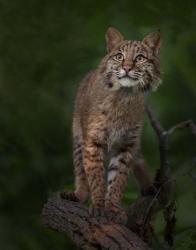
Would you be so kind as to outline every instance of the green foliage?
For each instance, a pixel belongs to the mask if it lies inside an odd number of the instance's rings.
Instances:
[[[73,187],[73,179],[71,125],[74,96],[80,79],[88,70],[97,66],[105,51],[104,34],[108,26],[115,25],[127,38],[140,39],[149,32],[160,29],[163,37],[163,45],[161,54],[163,73],[163,83],[159,90],[148,97],[155,108],[160,119],[166,128],[180,121],[196,117],[196,109],[195,105],[196,91],[195,57],[196,53],[195,43],[196,39],[196,1],[172,1],[152,0],[143,2],[126,0],[118,1],[70,1],[18,0],[12,1],[0,0],[0,117],[0,211],[0,243],[1,249],[10,250],[75,249],[71,242],[61,234],[44,229],[41,224],[40,213],[43,205],[50,193],[65,187]],[[189,176],[187,172],[190,167],[190,160],[195,153],[195,143],[189,132],[177,132],[171,139],[170,156],[174,182],[174,194],[177,198],[179,204],[177,216],[178,220],[176,241],[180,249],[185,244],[196,244],[186,228],[195,228],[196,222],[194,215],[196,207],[195,194],[195,183]],[[143,141],[143,150],[150,169],[152,175],[159,163],[157,142],[155,134],[146,120]],[[126,192],[125,203],[127,204],[137,198],[137,189],[132,178]],[[160,236],[163,229],[163,225],[160,221],[157,226]],[[177,242],[178,236],[182,243]]]

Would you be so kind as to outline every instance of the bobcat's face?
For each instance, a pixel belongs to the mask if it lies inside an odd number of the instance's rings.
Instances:
[[[142,41],[123,40],[122,35],[118,31],[113,28],[109,28],[108,32],[106,34],[106,38],[109,52],[103,60],[101,66],[103,66],[103,72],[106,85],[112,90],[117,90],[120,88],[131,88],[135,90],[139,90],[144,91],[151,89],[156,89],[160,82],[160,70],[159,59],[158,55],[160,47],[160,37],[159,33],[152,33],[148,36]]]

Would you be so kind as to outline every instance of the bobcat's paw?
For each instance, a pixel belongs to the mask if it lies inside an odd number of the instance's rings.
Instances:
[[[76,196],[75,192],[69,191],[67,191],[63,190],[65,191],[60,192],[60,196],[62,199],[71,200],[69,201],[79,202],[80,201],[78,197]]]
[[[106,206],[105,213],[106,217],[108,220],[118,224],[122,224],[124,225],[126,224],[128,219],[127,214],[124,209],[118,206],[112,205],[108,206]]]
[[[103,206],[91,205],[89,209],[89,214],[93,217],[103,217],[105,215],[105,211]]]

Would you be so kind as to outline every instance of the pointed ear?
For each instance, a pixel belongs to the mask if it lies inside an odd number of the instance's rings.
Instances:
[[[158,55],[160,51],[161,43],[161,36],[159,31],[155,32],[153,32],[148,35],[143,39],[143,43],[147,45],[149,47],[154,51],[155,55]]]
[[[106,40],[107,52],[111,52],[112,49],[119,43],[124,40],[123,36],[122,35],[118,30],[113,27],[109,27],[107,31],[106,30],[106,34],[105,36]]]

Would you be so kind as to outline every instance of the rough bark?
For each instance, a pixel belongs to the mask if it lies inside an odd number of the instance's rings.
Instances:
[[[50,198],[44,207],[42,212],[43,220],[44,225],[60,232],[65,233],[74,241],[76,245],[82,249],[122,249],[145,250],[150,249],[147,244],[142,241],[141,238],[124,226],[122,225],[116,224],[109,222],[103,217],[97,218],[93,218],[89,215],[88,210],[85,206],[77,202],[69,201],[60,198],[60,195],[56,194],[53,198]]]

